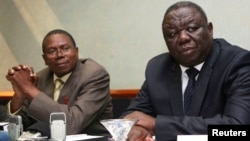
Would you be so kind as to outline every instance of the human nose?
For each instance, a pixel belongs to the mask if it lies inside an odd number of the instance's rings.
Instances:
[[[180,41],[184,42],[189,40],[190,38],[189,34],[187,34],[189,33],[184,30],[183,30],[179,32],[179,37]]]
[[[56,54],[59,58],[59,56],[64,56],[64,54],[63,50],[59,49],[58,49],[56,53]]]

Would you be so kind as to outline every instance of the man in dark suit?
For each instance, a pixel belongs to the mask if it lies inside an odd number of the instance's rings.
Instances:
[[[66,122],[67,134],[74,134],[85,133],[95,135],[109,135],[108,131],[100,124],[99,120],[112,118],[112,110],[111,97],[109,91],[110,78],[108,73],[105,68],[90,58],[86,59],[78,59],[78,49],[72,36],[64,30],[57,29],[51,31],[45,36],[42,44],[43,52],[43,59],[48,67],[35,74],[30,66],[22,65],[16,66],[9,70],[6,77],[12,84],[15,93],[9,104],[9,112],[12,114],[17,114],[22,115],[23,119],[24,129],[37,122],[49,123],[51,112],[64,112],[66,115]],[[54,81],[59,78],[64,82],[58,98],[54,96],[55,85]]]
[[[137,96],[122,116],[123,118],[134,119],[134,118],[139,120],[136,126],[133,127],[128,136],[130,141],[139,140],[137,141],[152,140],[151,136],[155,136],[157,141],[171,141],[176,140],[177,135],[186,134],[207,134],[207,126],[213,124],[250,124],[250,52],[237,46],[230,44],[225,39],[213,39],[213,28],[212,23],[208,22],[206,15],[202,8],[196,4],[191,2],[184,1],[178,2],[169,7],[165,14],[162,25],[163,35],[170,53],[164,53],[153,58],[148,63],[145,73],[145,80]],[[189,79],[185,71],[190,68],[196,68],[199,74],[195,77],[196,81],[191,98],[191,102],[190,109],[186,111],[184,104],[185,103],[184,94]]]

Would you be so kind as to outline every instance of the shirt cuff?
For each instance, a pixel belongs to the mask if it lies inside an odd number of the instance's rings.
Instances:
[[[13,116],[17,114],[21,109],[20,107],[16,112],[12,113],[11,114],[10,108],[11,110],[10,106],[11,100],[10,100],[7,105],[7,111],[9,115]]]

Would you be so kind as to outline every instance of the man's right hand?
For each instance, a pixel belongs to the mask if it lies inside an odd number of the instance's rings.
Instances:
[[[128,134],[128,136],[127,141],[154,141],[154,140],[149,132],[144,128],[140,126],[134,125],[136,126],[133,126]]]
[[[15,75],[23,71],[27,72],[28,74],[27,79],[33,84],[31,85],[36,85],[38,78],[36,74],[34,73],[33,68],[26,65],[17,65],[19,66],[15,66],[8,70],[6,77],[6,79],[10,81],[12,85],[12,87],[14,91],[14,95],[11,100],[10,107],[11,113],[13,113],[20,109],[26,97],[26,96],[23,92],[19,87],[20,87],[20,83],[22,84],[23,81],[20,79],[19,81],[19,78],[15,78]]]
[[[32,67],[25,65],[19,64],[21,65],[15,66],[13,66],[10,70],[9,68],[8,72],[6,76],[6,79],[10,81],[13,81],[13,75],[16,75],[14,74],[21,70],[26,71],[30,72],[29,73],[29,75],[33,84],[36,85],[36,84],[38,80],[38,78]]]
[[[126,119],[136,119],[139,121],[135,124],[142,127],[143,127],[148,130],[151,134],[152,135],[156,134],[155,133],[155,118],[142,112],[138,111],[135,111],[129,114],[124,117]]]

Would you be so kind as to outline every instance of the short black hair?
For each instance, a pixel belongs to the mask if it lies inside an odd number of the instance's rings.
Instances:
[[[203,9],[198,5],[195,3],[188,1],[180,1],[178,2],[177,2],[169,7],[165,13],[164,20],[163,18],[163,22],[162,25],[164,22],[165,16],[170,12],[177,9],[185,7],[192,7],[198,10],[200,14],[201,14],[205,21],[206,22],[208,21],[207,16]]]
[[[52,30],[46,34],[43,40],[42,45],[43,52],[44,52],[45,44],[44,45],[45,40],[49,37],[48,36],[55,34],[63,34],[69,37],[71,41],[74,46],[75,47],[76,47],[76,43],[72,35],[66,31],[61,29],[55,29],[53,30]]]

